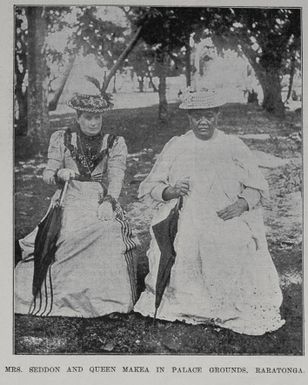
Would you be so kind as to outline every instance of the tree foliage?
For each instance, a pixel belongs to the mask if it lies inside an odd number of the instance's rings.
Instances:
[[[190,58],[192,38],[196,42],[210,36],[218,49],[233,48],[246,55],[263,89],[264,97],[263,105],[265,109],[278,115],[283,113],[283,104],[281,98],[281,79],[284,74],[290,74],[290,94],[292,86],[291,80],[300,62],[301,34],[301,15],[299,9],[275,8],[223,8],[201,7],[115,7],[91,6],[71,6],[69,7],[44,7],[44,19],[47,27],[44,31],[45,44],[42,45],[41,57],[45,56],[48,64],[56,64],[67,77],[70,71],[65,67],[68,61],[72,67],[74,55],[80,53],[84,55],[94,54],[99,64],[110,70],[107,83],[114,74],[121,69],[124,64],[132,67],[136,73],[142,90],[143,79],[148,76],[151,82],[154,75],[160,78],[159,96],[163,113],[167,114],[166,87],[166,77],[173,73],[186,73],[187,82],[189,86],[192,71]],[[29,58],[32,54],[29,50],[27,6],[16,6],[15,12],[15,98],[19,131],[26,132]],[[68,38],[63,50],[58,50],[48,44],[48,36],[64,31],[68,31]],[[116,10],[126,16],[126,23],[117,23],[114,19],[105,17]],[[55,106],[65,84],[65,77],[54,101]]]
[[[217,8],[191,7],[133,7],[129,13],[131,22],[137,26],[142,26],[141,37],[155,52],[155,61],[158,74],[160,81],[159,87],[160,113],[160,119],[165,121],[167,114],[166,87],[166,78],[172,61],[177,68],[185,69],[187,82],[190,86],[191,69],[190,58],[191,49],[190,42],[191,37],[194,36],[195,41],[199,41],[202,37],[210,35],[213,29],[221,32],[227,28],[232,21],[230,9],[219,9],[221,13],[217,13]]]
[[[130,34],[127,32],[127,28],[117,25],[111,21],[105,21],[100,18],[97,11],[97,7],[91,6],[79,7],[77,17],[76,27],[75,31],[71,37],[71,40],[76,47],[85,55],[94,54],[99,61],[103,62],[107,68],[111,68],[116,60],[126,47],[126,44]]]
[[[217,46],[226,46],[241,50],[245,54],[254,70],[263,90],[264,95],[263,106],[266,110],[277,115],[283,115],[284,108],[281,97],[281,79],[283,74],[290,71],[292,60],[300,63],[301,29],[300,9],[295,9],[277,8],[273,9],[265,8],[256,9],[248,8],[234,8],[232,11],[232,26],[221,35],[215,34],[214,41]]]
[[[46,29],[37,35],[44,43],[41,48],[41,62],[46,61],[49,66],[56,65],[63,77],[58,90],[55,90],[55,97],[51,100],[50,107],[53,111],[55,109],[60,96],[73,64],[74,58],[78,53],[85,55],[94,53],[99,64],[111,69],[129,42],[130,32],[127,28],[119,26],[112,22],[103,20],[98,13],[98,7],[44,7],[44,22]],[[29,49],[28,42],[29,18],[29,8],[34,10],[38,7],[30,7],[24,6],[15,8],[16,39],[15,52],[15,95],[16,115],[15,124],[17,133],[27,134],[28,107],[27,104],[29,64],[27,58],[32,57],[32,54],[35,49],[35,41]],[[48,38],[64,30],[68,31],[66,43],[62,49],[58,49],[53,47],[48,44]],[[44,71],[46,78],[50,77],[50,70]],[[51,88],[51,83],[54,77],[48,82],[47,88]],[[30,22],[38,24],[34,16]],[[38,98],[38,102],[41,102],[41,98]]]
[[[141,7],[134,9],[136,25],[142,25],[142,36],[146,43],[154,47],[159,51],[171,54],[177,50],[189,47],[189,39],[192,35],[196,42],[205,37],[211,37],[218,49],[232,48],[245,54],[250,62],[262,87],[264,95],[263,106],[266,110],[277,115],[283,115],[284,108],[281,98],[281,76],[292,69],[295,63],[300,61],[300,50],[301,22],[299,9],[275,8],[219,8],[193,7],[189,8],[183,7],[174,8],[160,7]]]
[[[46,37],[50,34],[60,30],[68,25],[64,17],[69,11],[69,7],[39,7],[15,6],[15,52],[14,56],[15,66],[15,108],[14,123],[16,134],[23,135],[28,135],[28,127],[33,128],[39,123],[31,124],[31,116],[35,115],[34,107],[38,110],[41,105],[41,110],[46,108],[42,104],[43,100],[46,102],[44,94],[42,87],[46,88],[45,83],[48,73],[47,62],[54,62],[63,63],[63,58],[66,51],[61,52],[51,49],[46,43]],[[39,118],[33,118],[33,122],[37,122]],[[33,89],[29,96],[29,87]]]

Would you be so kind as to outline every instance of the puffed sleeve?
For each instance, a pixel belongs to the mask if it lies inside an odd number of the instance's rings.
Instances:
[[[233,160],[239,171],[240,181],[244,188],[239,196],[245,199],[248,204],[250,210],[259,204],[257,203],[264,203],[269,197],[268,184],[260,170],[258,166],[257,161],[250,149],[244,144],[242,140],[236,137],[233,137],[231,145],[232,156]]]
[[[138,197],[139,199],[149,194],[150,194],[153,199],[159,201],[163,201],[162,194],[165,188],[169,186],[169,174],[170,168],[172,164],[174,144],[176,143],[178,137],[174,137],[169,140],[158,157],[150,173],[143,182],[139,185]]]
[[[53,183],[57,170],[63,167],[64,155],[64,131],[59,130],[55,132],[51,135],[49,144],[48,153],[48,160],[47,165],[44,171],[43,176],[44,180],[48,183]]]
[[[108,195],[110,195],[116,199],[119,197],[122,187],[125,172],[126,168],[127,148],[125,141],[123,137],[118,137],[115,142],[109,153],[108,166]]]

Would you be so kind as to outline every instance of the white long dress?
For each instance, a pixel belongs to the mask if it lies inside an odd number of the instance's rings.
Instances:
[[[54,263],[50,265],[39,295],[34,298],[32,294],[32,289],[34,262],[33,257],[34,244],[37,228],[30,234],[19,242],[23,252],[23,258],[15,268],[15,313],[43,316],[96,317],[115,312],[126,313],[132,310],[136,297],[136,263],[133,252],[136,246],[123,211],[118,204],[115,218],[109,221],[100,221],[97,212],[101,195],[105,193],[101,183],[93,181],[70,181],[64,201],[62,224]],[[126,163],[127,148],[123,138],[119,137],[112,147],[108,161],[104,157],[91,174],[98,179],[103,178],[105,174],[109,194],[116,198],[120,195]],[[77,164],[72,157],[71,153],[64,145],[64,131],[57,131],[51,137],[48,155],[48,162],[47,169],[55,171],[60,168],[67,167],[78,172]],[[102,142],[102,151],[107,145],[108,133]],[[54,199],[60,194],[57,190]]]
[[[153,220],[153,225],[166,218],[176,201],[163,202],[161,196],[163,190],[168,184],[173,185],[178,178],[190,177],[191,192],[184,200],[178,223],[178,230],[174,245],[176,253],[176,259],[171,271],[170,281],[165,291],[157,314],[157,318],[173,321],[179,320],[194,324],[199,323],[213,322],[217,325],[243,334],[258,335],[278,329],[284,324],[279,311],[282,301],[278,275],[268,250],[265,235],[261,205],[248,201],[250,209],[239,217],[224,221],[218,217],[217,212],[237,200],[239,194],[245,196],[245,190],[259,191],[258,197],[265,200],[267,193],[267,185],[250,151],[241,140],[216,130],[213,137],[207,141],[198,140],[191,131],[180,137],[175,137],[167,143],[148,177],[140,184],[139,197],[149,195],[160,202]],[[133,309],[146,316],[153,316],[154,309],[156,279],[160,255],[158,246],[151,230],[151,243],[148,251],[149,271],[145,281],[147,287]]]

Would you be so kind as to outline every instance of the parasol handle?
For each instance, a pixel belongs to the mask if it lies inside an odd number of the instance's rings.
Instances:
[[[157,315],[158,307],[155,307],[155,310],[153,320],[153,324],[151,325],[155,326],[156,317]]]
[[[59,206],[62,206],[64,198],[66,194],[67,189],[69,181],[66,181],[60,195],[59,202]]]
[[[178,199],[178,200],[176,205],[178,210],[181,210],[183,205],[183,196],[180,196]]]

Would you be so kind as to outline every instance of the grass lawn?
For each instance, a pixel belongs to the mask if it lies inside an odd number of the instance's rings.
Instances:
[[[271,201],[265,209],[265,221],[270,251],[280,276],[284,299],[281,311],[286,323],[279,331],[259,337],[246,336],[209,325],[194,326],[176,322],[157,321],[156,327],[152,327],[152,320],[133,313],[125,315],[115,314],[94,319],[55,317],[44,318],[21,315],[15,315],[15,350],[17,354],[97,353],[102,354],[113,353],[163,353],[168,354],[183,353],[192,354],[299,355],[303,353],[302,340],[302,276],[301,179],[302,164],[301,159],[300,119],[295,113],[288,113],[283,121],[271,118],[260,109],[252,106],[235,104],[224,107],[219,125],[221,129],[227,133],[240,135],[252,150],[273,155],[288,162],[275,168],[264,167],[262,169],[269,183],[271,192]],[[177,105],[171,105],[168,124],[159,123],[157,119],[157,106],[144,108],[112,111],[104,118],[107,131],[125,136],[129,152],[128,165],[121,202],[128,212],[140,240],[141,245],[138,251],[138,288],[139,292],[144,288],[143,283],[148,267],[145,253],[149,243],[148,227],[149,223],[145,207],[137,202],[137,190],[140,182],[149,171],[162,147],[172,136],[182,134],[187,130],[188,122],[184,112],[177,109]],[[25,139],[19,136],[15,142],[15,235],[17,240],[31,231],[42,217],[48,207],[54,188],[43,183],[42,175],[46,154],[40,157],[33,157]],[[52,115],[51,131],[68,126],[72,123],[74,116],[70,115]],[[270,135],[264,140],[249,134]]]

